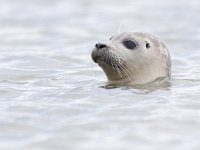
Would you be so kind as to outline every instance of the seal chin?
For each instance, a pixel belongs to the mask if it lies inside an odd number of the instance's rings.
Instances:
[[[109,65],[110,67],[110,64],[109,64],[100,58],[97,59],[97,63],[100,67],[104,68],[108,66]]]
[[[100,55],[99,57],[98,52],[95,48],[92,52],[91,57],[94,62],[97,63],[97,60],[100,59]]]
[[[92,52],[91,56],[93,61],[96,63],[100,62],[104,62],[110,65],[111,65],[110,54],[110,53],[107,47],[100,49],[95,48]]]
[[[121,69],[118,70],[111,65],[104,61],[99,59],[100,60],[97,60],[98,65],[102,68],[105,73],[107,77],[110,81],[121,80],[122,78],[119,73],[118,71]]]
[[[109,53],[107,48],[98,49],[96,48],[94,49],[93,50],[91,56],[93,61],[96,63],[98,63],[98,59],[99,60],[105,61],[106,56],[107,58],[108,53]]]

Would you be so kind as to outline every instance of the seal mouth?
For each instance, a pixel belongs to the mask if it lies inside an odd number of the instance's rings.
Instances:
[[[125,59],[121,56],[120,56],[118,52],[111,49],[108,48],[110,47],[103,47],[105,48],[97,49],[99,48],[94,48],[91,54],[92,60],[96,63],[102,68],[106,75],[109,81],[115,81],[129,78],[131,76],[131,72],[127,69],[127,64],[126,59]]]
[[[107,48],[105,48],[99,49],[99,50],[95,48],[92,52],[91,56],[94,62],[97,63],[98,63],[99,60],[106,62],[107,62],[106,58],[107,58],[109,54],[107,53],[109,53]]]
[[[97,53],[99,52],[96,52],[94,49],[91,55],[92,59],[95,63],[98,63],[98,60],[101,60],[101,55],[100,57]]]
[[[99,50],[95,49],[93,51],[91,55],[92,58],[95,63],[98,63],[99,66],[102,66],[102,63],[104,63],[110,66],[114,69],[115,68],[121,69],[122,67],[123,65],[124,67],[125,61],[122,61],[124,60],[115,54],[109,51],[108,48],[103,48]]]

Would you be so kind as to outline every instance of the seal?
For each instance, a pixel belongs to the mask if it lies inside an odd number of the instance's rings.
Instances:
[[[106,75],[108,80],[108,84],[122,84],[135,85],[146,84],[155,81],[159,79],[170,79],[171,75],[171,61],[170,54],[167,47],[165,45],[160,39],[153,35],[148,33],[138,32],[125,32],[120,34],[115,35],[109,39],[109,41],[105,43],[97,43],[94,48],[91,55],[92,59],[96,63],[102,68]]]

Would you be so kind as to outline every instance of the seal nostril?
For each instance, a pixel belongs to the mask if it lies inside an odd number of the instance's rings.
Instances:
[[[105,44],[101,44],[99,47],[100,49],[106,47],[106,45]]]
[[[102,43],[98,43],[94,46],[98,49],[101,49],[105,47],[107,47],[107,45]]]
[[[98,50],[99,47],[98,44],[95,44],[95,46]]]

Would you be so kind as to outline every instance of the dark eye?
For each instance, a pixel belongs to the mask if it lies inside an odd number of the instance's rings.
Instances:
[[[124,42],[123,40],[123,45],[128,49],[134,49],[136,47],[136,43],[130,40],[125,40]]]

